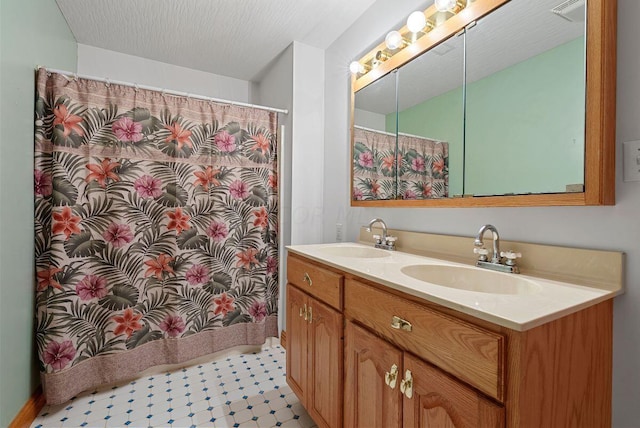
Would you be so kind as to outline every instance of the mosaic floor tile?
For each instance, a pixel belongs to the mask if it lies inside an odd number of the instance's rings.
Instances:
[[[285,363],[285,352],[279,345],[271,347],[264,347],[261,352],[228,356],[211,361],[152,375],[147,375],[135,380],[85,393],[62,405],[45,407],[33,423],[31,428],[70,427],[170,427],[174,428],[193,427],[223,427],[262,428],[280,426],[284,427],[307,428],[316,426],[286,383],[284,371]]]

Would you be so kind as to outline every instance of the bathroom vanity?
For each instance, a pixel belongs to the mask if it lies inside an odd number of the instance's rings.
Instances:
[[[286,328],[287,332],[287,381],[319,427],[400,427],[404,426],[455,427],[602,427],[611,425],[612,318],[613,297],[621,291],[621,274],[603,288],[592,277],[588,287],[526,275],[537,261],[522,264],[525,275],[488,272],[464,264],[402,252],[380,250],[358,243],[290,246],[287,264]],[[621,272],[623,254],[603,251],[613,257]],[[569,262],[577,272],[581,269],[575,259]],[[472,291],[467,284],[478,284]]]

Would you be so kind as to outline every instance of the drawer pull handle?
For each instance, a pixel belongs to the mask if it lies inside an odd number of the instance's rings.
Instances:
[[[395,364],[393,364],[390,370],[390,372],[386,372],[385,375],[385,382],[391,389],[395,389],[397,381],[398,371],[398,366]]]
[[[312,323],[313,319],[312,308],[310,305],[308,308],[308,322],[311,323]]]
[[[413,383],[412,374],[410,370],[406,370],[405,377],[401,382],[400,386],[400,390],[402,394],[403,394],[409,399],[411,399],[413,395]]]
[[[312,281],[308,273],[306,272],[305,272],[303,277],[303,281],[308,283],[309,286],[312,286]]]
[[[299,316],[304,318],[305,321],[309,320],[308,319],[308,313],[307,306],[308,305],[304,304],[304,308],[302,307],[301,306]]]
[[[404,330],[410,332],[412,331],[412,324],[409,322],[396,316],[392,317],[391,327],[398,330]]]

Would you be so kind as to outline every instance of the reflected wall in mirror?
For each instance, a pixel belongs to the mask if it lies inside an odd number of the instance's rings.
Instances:
[[[399,199],[438,199],[463,194],[464,118],[463,87],[464,69],[464,33],[451,38],[402,67],[398,72],[398,146],[400,166],[399,173]]]
[[[352,199],[362,201],[395,199],[397,194],[396,159],[396,102],[397,72],[391,72],[356,93],[354,98],[352,164]]]
[[[553,12],[562,1],[554,0],[511,0],[467,30],[466,39],[466,61],[465,183],[464,195],[491,195],[545,193],[584,192],[585,80],[585,1],[579,0],[558,13]]]
[[[353,206],[533,206],[556,205],[613,205],[615,198],[615,144],[616,0],[578,0],[570,2],[559,0],[475,0],[441,26],[431,30],[413,45],[409,42],[386,61],[354,75],[352,84],[357,109],[369,111],[359,94],[377,83],[378,77],[398,67],[398,110],[379,111],[386,116],[383,132],[399,130],[397,198],[406,200],[358,200],[354,185]],[[448,156],[448,187],[426,200],[418,200],[417,184],[420,177],[415,174],[411,183],[405,177],[421,168],[422,157],[400,142],[402,133],[440,143],[442,157]],[[384,46],[379,45],[359,61],[364,64]],[[467,76],[457,82],[451,76]]]

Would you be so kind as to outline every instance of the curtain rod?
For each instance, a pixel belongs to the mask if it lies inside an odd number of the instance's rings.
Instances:
[[[416,135],[406,133],[398,132],[398,136],[404,136],[414,138],[424,139],[436,142],[437,143],[447,143],[447,141]],[[386,132],[373,129],[357,125],[354,125],[354,129],[355,128],[362,130],[381,134],[389,136],[395,136],[395,133]]]
[[[275,112],[284,114],[288,114],[288,110],[271,107],[252,104],[209,97],[191,94],[191,93],[169,90],[163,88],[144,85],[140,85],[132,83],[85,75],[67,71],[48,68],[43,66],[39,66],[35,69],[45,69],[47,72],[60,74],[66,77],[79,78],[101,82],[108,84],[114,84],[148,90],[161,92],[170,95],[214,102],[222,104],[227,104],[253,108]]]

